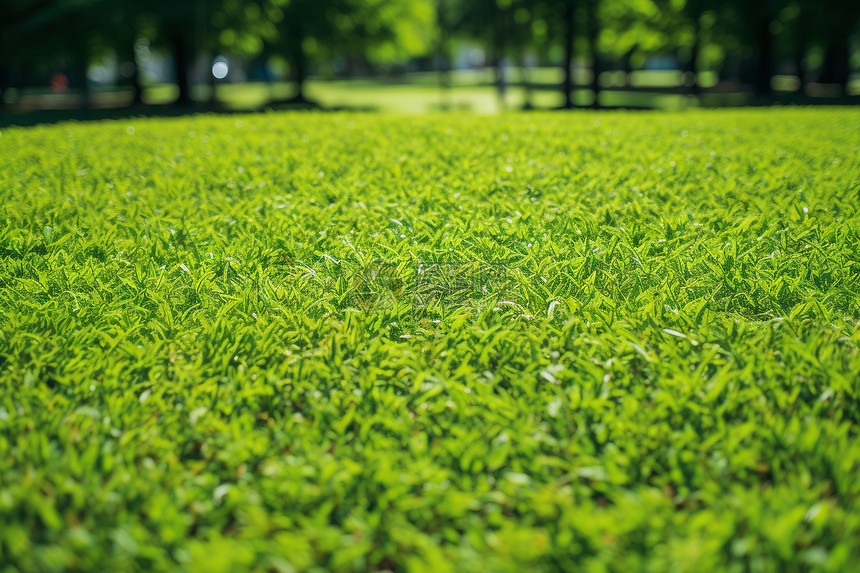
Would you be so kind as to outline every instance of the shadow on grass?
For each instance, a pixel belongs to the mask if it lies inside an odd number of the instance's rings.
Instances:
[[[350,111],[377,112],[379,108],[364,106],[365,107],[323,106],[316,102],[306,101],[301,102],[286,100],[271,102],[259,107],[243,109],[229,108],[219,104],[196,103],[191,105],[165,104],[158,105],[144,104],[121,107],[68,109],[40,109],[21,111],[0,111],[0,128],[9,127],[28,127],[69,121],[78,122],[140,118],[160,118],[181,117],[202,114],[217,114],[230,115],[269,111],[319,111],[323,112]]]
[[[123,107],[68,109],[41,109],[22,111],[8,111],[0,113],[0,127],[20,126],[25,127],[69,121],[91,121],[148,117],[158,118],[163,117],[178,117],[197,114],[210,113],[229,114],[238,112],[216,105],[203,104],[183,105],[172,104],[156,105],[141,104]]]

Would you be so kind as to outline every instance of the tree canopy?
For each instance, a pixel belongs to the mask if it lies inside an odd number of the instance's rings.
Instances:
[[[537,0],[122,0],[4,0],[0,5],[0,90],[9,85],[13,77],[24,83],[29,76],[60,68],[69,71],[84,89],[87,64],[109,53],[125,63],[138,100],[141,87],[133,48],[141,39],[170,56],[181,104],[191,101],[190,70],[200,57],[227,53],[251,59],[278,56],[287,62],[296,88],[295,100],[305,100],[304,81],[319,63],[337,61],[341,73],[365,72],[419,58],[431,61],[443,43],[449,51],[451,42],[476,42],[483,46],[489,64],[496,68],[499,88],[505,87],[499,64],[504,60],[520,64],[534,60],[564,68],[566,105],[574,82],[570,72],[575,60],[586,62],[592,70],[591,87],[598,92],[600,72],[610,68],[628,71],[643,64],[650,55],[672,56],[692,78],[691,89],[697,89],[696,74],[704,68],[736,75],[762,95],[769,92],[777,61],[793,62],[795,74],[805,83],[814,68],[816,80],[848,86],[859,33],[860,3],[848,0]]]

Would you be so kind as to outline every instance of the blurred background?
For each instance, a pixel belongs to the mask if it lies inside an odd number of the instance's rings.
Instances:
[[[268,106],[280,108],[368,109],[411,113],[447,109],[493,112],[505,109],[594,107],[667,108],[784,103],[856,103],[860,98],[860,0],[0,0],[0,108],[8,117],[51,109],[56,117],[75,117],[79,113],[175,113],[204,110],[250,110]]]

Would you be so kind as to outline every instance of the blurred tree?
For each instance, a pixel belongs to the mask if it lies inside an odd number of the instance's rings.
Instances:
[[[699,64],[704,32],[707,22],[706,14],[710,13],[716,6],[719,0],[669,0],[670,8],[674,8],[679,14],[681,21],[676,23],[676,40],[682,40],[676,43],[686,49],[685,68],[689,78],[689,86],[693,94],[698,95],[700,91]]]
[[[452,20],[451,9],[451,0],[436,0],[436,26],[437,30],[436,55],[439,74],[439,84],[443,99],[442,104],[443,109],[449,107],[448,95],[451,88],[451,70],[452,66],[451,55]]]
[[[6,92],[9,86],[10,77],[10,65],[8,61],[10,55],[11,47],[7,40],[8,31],[6,23],[11,19],[12,12],[6,2],[0,2],[0,110],[5,106],[5,98]]]
[[[276,53],[285,56],[296,84],[295,101],[306,101],[305,84],[312,62],[337,59],[346,73],[396,66],[414,56],[436,55],[442,86],[450,66],[450,44],[455,34],[484,44],[500,96],[507,84],[502,63],[507,59],[520,65],[527,106],[531,105],[530,67],[535,60],[562,62],[564,107],[573,107],[573,60],[576,53],[590,59],[593,74],[590,83],[596,105],[600,101],[601,71],[617,64],[627,73],[652,54],[672,54],[682,64],[690,90],[697,91],[702,64],[714,68],[725,56],[738,63],[743,81],[753,85],[758,95],[769,95],[776,64],[792,60],[803,85],[808,78],[848,87],[851,71],[851,37],[859,37],[860,0],[553,0],[0,0],[0,106],[12,82],[37,81],[46,85],[48,75],[61,70],[88,101],[88,65],[114,53],[137,102],[141,102],[142,88],[134,47],[142,39],[171,54],[181,104],[191,103],[191,63],[222,54],[256,58],[258,68]],[[214,96],[215,77],[207,70]]]
[[[599,106],[602,73],[611,60],[619,61],[626,73],[630,71],[634,56],[655,52],[667,45],[665,26],[673,20],[671,12],[661,10],[655,0],[564,0],[559,3],[563,13],[563,25],[558,33],[563,42],[565,75],[562,89],[565,97],[565,107],[572,107],[571,91],[573,87],[572,64],[577,47],[591,63],[591,75],[589,86],[593,94],[593,106]]]
[[[357,56],[372,61],[382,61],[406,54],[425,53],[433,39],[434,6],[431,0],[404,0],[396,2],[381,0],[271,0],[270,9],[279,11],[279,34],[271,42],[284,53],[290,65],[297,93],[290,101],[307,102],[304,88],[313,58],[326,54],[332,56],[338,53]]]
[[[504,106],[504,96],[506,88],[506,81],[502,64],[508,48],[513,26],[513,0],[462,0],[459,4],[459,10],[456,27],[459,33],[464,34],[479,41],[483,44],[488,55],[489,62],[495,73],[495,84],[501,105]]]
[[[790,56],[794,63],[795,71],[799,79],[799,87],[802,91],[806,86],[808,78],[806,60],[813,38],[813,20],[815,12],[815,7],[812,0],[798,0],[791,5],[791,11],[788,25],[791,38]]]
[[[563,55],[562,59],[563,77],[562,87],[563,97],[563,107],[570,110],[573,106],[572,94],[573,88],[573,68],[575,33],[575,13],[576,11],[575,0],[565,0],[562,2],[563,18]]]
[[[591,60],[592,75],[591,78],[591,88],[593,95],[592,107],[600,107],[600,95],[601,87],[600,83],[601,65],[601,59],[598,42],[600,34],[601,28],[600,8],[601,0],[582,0],[584,9],[585,35],[588,53]]]
[[[736,53],[748,63],[742,69],[741,79],[751,81],[756,96],[770,96],[772,91],[771,85],[774,61],[774,42],[773,31],[780,12],[789,4],[788,0],[759,0],[752,2],[745,0],[722,0],[718,12],[718,27],[731,43],[731,37],[735,37]]]
[[[753,41],[756,57],[754,87],[756,95],[771,95],[771,80],[773,73],[773,46],[772,25],[783,3],[779,0],[760,0],[753,2],[746,0],[739,0],[741,8],[741,14],[748,27],[747,31]]]
[[[271,8],[268,0],[190,0],[177,8],[167,0],[139,0],[143,6],[134,13],[144,19],[144,35],[157,46],[168,47],[173,55],[174,72],[179,88],[178,104],[186,104],[191,102],[189,71],[192,63],[205,56],[210,64],[214,57],[225,51],[234,55],[252,57],[261,53],[266,40],[277,37],[277,20],[280,16],[280,12]],[[213,102],[216,98],[216,78],[206,65],[204,72],[210,86],[210,97]]]
[[[563,12],[563,8],[558,1],[546,0],[515,0],[511,5],[513,21],[511,26],[510,41],[512,56],[519,63],[521,82],[524,89],[524,98],[523,109],[532,109],[533,85],[531,74],[531,69],[536,62],[546,58],[553,44],[553,40],[551,32],[552,23],[559,19],[559,14]],[[563,4],[573,5],[573,0],[564,0]]]
[[[815,39],[823,47],[824,57],[819,81],[826,83],[834,83],[842,86],[843,90],[847,90],[851,69],[850,59],[851,55],[850,41],[852,34],[857,33],[860,22],[860,1],[854,0],[821,0],[814,3],[808,0],[801,4],[806,10],[802,16],[810,16],[814,24]]]
[[[125,2],[101,0],[90,5],[97,17],[97,24],[88,30],[89,35],[95,46],[93,56],[114,52],[120,63],[120,71],[123,79],[127,80],[132,90],[132,104],[140,104],[143,100],[143,87],[135,50],[135,45],[140,36],[140,19],[137,12],[129,9],[129,3]]]
[[[691,87],[694,94],[698,95],[700,91],[700,57],[702,49],[704,29],[706,25],[706,14],[712,12],[715,7],[714,0],[685,0],[682,10],[692,29],[692,43],[687,61],[687,71],[692,75],[693,81]]]
[[[209,28],[206,19],[220,4],[221,0],[126,0],[126,4],[140,19],[143,32],[153,45],[166,47],[170,50],[173,60],[173,70],[178,90],[177,105],[188,105],[192,104],[190,72],[195,55],[201,52],[206,42],[205,35]],[[114,0],[121,3],[125,0]],[[135,5],[130,7],[129,2]]]
[[[680,0],[611,0],[601,3],[599,15],[603,24],[599,37],[598,51],[608,59],[613,59],[621,63],[623,71],[628,72],[642,64],[647,56],[653,54],[675,52],[687,43],[689,35],[684,29],[685,23],[680,13]]]
[[[360,3],[364,11],[359,20],[359,34],[346,36],[356,42],[342,42],[338,45],[341,49],[354,50],[358,53],[363,53],[372,65],[389,65],[395,62],[405,61],[414,56],[426,55],[435,43],[438,32],[434,25],[436,14],[435,0],[401,0],[394,2],[387,0],[365,0]]]
[[[11,66],[17,67],[26,77],[31,71],[62,68],[67,70],[72,84],[81,90],[82,104],[89,106],[90,95],[87,68],[104,26],[98,15],[104,0],[5,0],[5,16],[0,22],[0,43],[7,77]],[[81,30],[89,30],[93,33],[82,34]]]
[[[198,8],[198,26],[201,39],[201,48],[206,56],[213,58],[226,51],[232,55],[253,58],[263,54],[267,42],[277,38],[279,21],[282,16],[280,10],[275,9],[268,0],[208,0],[202,7]],[[206,70],[206,76],[209,80],[211,101],[217,101],[217,79],[213,71]]]
[[[167,47],[172,54],[175,78],[178,88],[177,104],[184,105],[192,104],[190,76],[191,67],[196,58],[204,55],[215,56],[225,49],[236,55],[253,56],[262,51],[265,40],[277,37],[276,21],[281,15],[280,10],[273,9],[268,0],[190,0],[179,2],[172,0],[112,0],[122,12],[129,16],[129,25],[134,31],[124,39],[131,40],[131,46],[141,36],[146,37],[155,47]],[[215,77],[207,68],[206,73],[211,89],[211,98],[215,99]]]
[[[507,81],[503,64],[506,58],[519,63],[522,80],[526,92],[525,107],[531,107],[531,87],[527,60],[528,54],[547,50],[549,42],[549,21],[555,20],[558,14],[559,0],[460,0],[456,23],[458,32],[483,43],[491,66],[495,73],[495,83],[500,100],[503,106]],[[572,7],[574,0],[563,0]]]
[[[6,38],[9,34],[7,22],[10,22],[14,13],[10,8],[7,2],[0,2],[0,110],[5,106],[5,99],[6,93],[10,85],[10,59],[11,45]]]

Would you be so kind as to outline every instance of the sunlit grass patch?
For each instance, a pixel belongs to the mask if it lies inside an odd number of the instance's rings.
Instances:
[[[674,113],[553,113],[485,117],[462,115],[277,114],[73,124],[0,131],[0,562],[20,570],[455,570],[847,570],[860,556],[858,401],[860,321],[860,112],[805,109]]]

